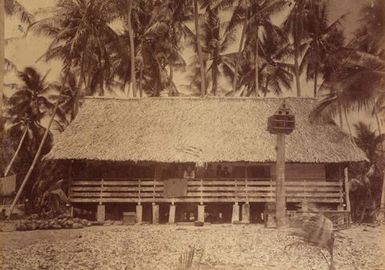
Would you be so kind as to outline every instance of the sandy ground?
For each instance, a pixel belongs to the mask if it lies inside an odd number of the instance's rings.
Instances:
[[[3,269],[177,269],[179,258],[190,247],[196,248],[193,269],[301,269],[328,269],[328,265],[317,248],[307,245],[295,245],[285,251],[285,246],[298,240],[296,237],[288,235],[286,231],[267,229],[259,225],[209,225],[202,227],[166,225],[138,225],[134,226],[103,226],[72,230],[43,230],[37,231],[0,233],[0,240],[1,248],[0,259]],[[335,269],[356,269],[381,270],[385,269],[385,225],[376,228],[357,226],[337,233],[335,245]]]

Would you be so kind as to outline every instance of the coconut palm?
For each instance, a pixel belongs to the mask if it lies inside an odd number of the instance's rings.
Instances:
[[[14,0],[0,0],[0,15],[0,19],[4,20],[4,15],[12,16],[16,15],[24,23],[31,24],[34,19],[33,15],[24,8],[18,1]],[[4,35],[4,22],[5,21],[0,22],[1,27],[0,32],[0,66],[1,68],[5,67],[5,70],[16,70],[15,65],[9,59],[5,58],[4,53],[4,46],[7,42]],[[0,72],[0,84],[2,87],[3,83],[4,76],[3,72]],[[3,93],[0,93],[0,107],[2,111],[3,97]]]
[[[21,84],[16,86],[16,92],[8,99],[8,127],[7,132],[11,138],[20,138],[19,141],[18,146],[14,155],[6,169],[5,174],[7,174],[22,149],[28,155],[35,152],[44,132],[42,125],[43,118],[48,115],[54,106],[48,97],[48,93],[51,88],[51,86],[45,82],[45,76],[42,77],[34,68],[28,67],[18,74],[18,75],[22,82]],[[44,148],[47,148],[50,142],[48,141]]]
[[[345,14],[341,16],[330,24],[328,21],[327,4],[321,1],[311,1],[307,7],[309,16],[304,18],[305,20],[305,31],[306,36],[302,41],[303,57],[299,69],[300,73],[302,73],[306,67],[306,79],[308,80],[313,79],[314,85],[313,90],[315,98],[318,94],[318,80],[324,68],[325,59],[335,57],[334,54],[338,53],[344,44],[344,38],[342,30],[338,28],[341,22],[344,18]]]
[[[14,0],[4,0],[4,8],[5,14],[11,16],[15,15],[18,16],[23,23],[31,24],[33,22],[34,18],[34,16],[23,7],[18,1]]]
[[[352,50],[344,50],[341,54],[343,59],[335,68],[331,70],[329,74],[325,79],[320,88],[321,91],[328,91],[315,110],[315,115],[326,114],[330,116],[338,113],[340,118],[340,124],[342,127],[342,112],[345,116],[345,120],[347,123],[346,111],[353,110],[359,111],[372,108],[373,104],[380,103],[384,94],[385,74],[385,62],[379,58],[369,54]]]
[[[200,28],[199,17],[198,0],[193,0],[194,10],[194,22],[196,38],[196,42],[198,57],[200,69],[201,86],[200,88],[201,96],[204,96],[206,91],[205,67],[204,62],[204,58],[201,47],[200,38]]]
[[[168,88],[171,96],[177,93],[176,87],[172,81],[173,68],[185,65],[184,61],[179,52],[181,38],[192,37],[192,33],[185,24],[188,17],[184,8],[189,8],[188,1],[179,1],[170,3],[167,1],[152,2],[148,1],[134,1],[132,8],[132,24],[134,35],[135,76],[140,93],[142,96],[142,90],[151,96],[159,96],[164,89]],[[126,84],[131,80],[131,56],[129,52],[130,44],[130,40],[127,28],[120,36],[120,41],[121,45],[112,48],[112,61],[113,73],[121,83],[121,87],[125,88]],[[165,70],[167,66],[170,71]]]
[[[284,22],[283,27],[284,31],[288,33],[291,37],[293,43],[294,53],[294,72],[296,84],[297,96],[301,96],[302,92],[300,82],[300,68],[299,70],[300,62],[301,47],[302,41],[305,33],[304,24],[305,6],[307,2],[313,0],[299,0],[294,2],[288,16]]]
[[[61,0],[58,4],[52,16],[33,23],[28,30],[53,38],[53,39],[47,51],[43,56],[45,60],[58,59],[62,60],[66,72],[75,67],[80,71],[79,76],[87,95],[93,94],[98,91],[99,96],[104,94],[104,88],[111,80],[111,67],[109,49],[112,45],[118,44],[119,37],[115,31],[110,27],[110,23],[117,17],[108,1],[94,0]]]
[[[82,103],[84,97],[84,93],[83,89],[79,88],[80,86],[79,80],[74,73],[71,71],[61,75],[59,83],[52,83],[51,86],[56,92],[55,94],[49,96],[50,99],[54,101],[59,101],[58,109],[57,109],[56,113],[58,117],[58,121],[56,122],[58,126],[60,131],[64,131],[65,127],[74,120],[77,114]]]
[[[381,56],[384,60],[385,56],[385,29],[383,24],[385,20],[385,0],[374,0],[369,3],[362,9],[361,14],[359,20],[361,25],[359,29],[356,31],[355,36],[354,44],[359,50],[367,52],[376,55]]]
[[[261,34],[259,38],[259,44],[258,46],[260,51],[259,56],[259,64],[255,66],[255,45],[251,42],[245,47],[245,54],[242,67],[240,71],[240,79],[241,91],[240,95],[249,96],[251,95],[256,96],[261,93],[265,97],[269,92],[278,95],[283,93],[284,89],[290,89],[293,78],[292,72],[293,70],[293,65],[287,62],[288,58],[292,55],[292,51],[286,39],[279,33],[279,29],[269,29],[269,27],[276,28],[274,26],[265,27],[268,31]],[[256,73],[255,68],[258,68],[258,83],[262,87],[256,87],[255,74]],[[256,89],[260,89],[258,94]]]
[[[204,66],[205,68],[205,86],[206,84],[205,94],[207,94],[207,89],[211,81],[211,94],[215,96],[218,94],[218,81],[221,74],[233,77],[232,64],[234,57],[234,53],[226,53],[229,47],[235,39],[235,29],[231,32],[224,32],[224,27],[226,27],[227,23],[220,20],[219,13],[222,7],[222,6],[214,1],[206,1],[201,5],[205,12],[202,16],[202,25],[201,23],[202,33],[200,43],[202,48],[202,52],[205,56]],[[192,70],[191,83],[197,85],[201,83],[201,78],[199,60],[196,56],[190,66],[190,70]],[[196,49],[197,48],[196,39],[193,38],[190,45]]]
[[[260,33],[268,29],[273,30],[278,28],[272,27],[271,16],[283,10],[287,5],[287,1],[277,0],[264,0],[252,1],[246,0],[244,1],[239,1],[233,12],[232,17],[226,31],[232,31],[233,28],[241,24],[242,26],[242,30],[237,58],[234,70],[235,74],[233,82],[233,91],[234,93],[238,85],[237,79],[238,71],[242,57],[242,49],[249,43],[253,43],[255,50],[254,57],[255,71],[258,71],[259,61]],[[255,72],[255,93],[259,92],[259,83],[258,72]]]

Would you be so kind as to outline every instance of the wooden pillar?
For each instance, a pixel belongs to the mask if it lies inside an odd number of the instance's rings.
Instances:
[[[143,222],[143,206],[141,204],[137,204],[139,205],[136,205],[136,223],[140,223],[139,224]]]
[[[240,210],[240,208],[238,202],[235,202],[234,206],[233,204],[232,215],[232,223],[236,223],[239,222]]]
[[[197,220],[200,222],[205,222],[205,205],[201,204],[199,204],[198,207],[198,216]]]
[[[250,222],[250,205],[247,201],[246,203],[242,205],[242,223],[244,223],[249,224]]]
[[[158,205],[154,203],[152,203],[152,223],[155,224],[159,224],[159,205]]]
[[[277,134],[277,150],[276,173],[276,212],[277,228],[282,228],[286,223],[286,205],[285,182],[285,134]]]
[[[97,222],[102,223],[104,223],[105,219],[105,205],[100,204],[98,205],[97,206],[97,214],[96,218]]]
[[[171,205],[170,204],[169,213],[169,219],[168,223],[170,224],[174,224],[175,222],[176,206],[173,201]]]
[[[350,194],[348,181],[349,179],[348,172],[348,168],[347,166],[344,170],[344,182],[345,186],[346,202],[346,210],[349,212],[348,217],[348,224],[350,224],[351,220],[351,211]]]
[[[103,200],[104,181],[104,179],[103,178],[101,179],[100,194],[99,203],[97,207],[97,214],[96,218],[97,222],[104,223],[105,219],[105,205],[102,204]]]

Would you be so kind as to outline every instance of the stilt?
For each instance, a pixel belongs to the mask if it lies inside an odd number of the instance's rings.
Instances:
[[[68,206],[67,211],[68,216],[73,217],[74,217],[74,207],[72,206]]]
[[[142,223],[143,219],[142,220],[143,212],[143,206],[141,204],[137,204],[139,205],[136,205],[136,223],[140,223],[138,224]]]
[[[239,222],[240,210],[240,208],[238,202],[237,202],[233,205],[232,214],[232,223],[235,223]]]
[[[343,205],[338,205],[337,210],[337,211],[341,211],[339,214],[338,212],[337,219],[337,224],[340,225],[344,225],[345,221],[345,214],[341,214],[341,212],[343,212],[344,209],[342,208],[344,208]],[[348,221],[346,221],[346,224],[348,224]]]
[[[201,204],[199,204],[198,207],[198,218],[197,220],[201,222],[204,222],[205,220],[205,205]]]
[[[174,224],[175,222],[175,220],[176,206],[173,202],[170,206],[169,211],[169,224]]]
[[[105,219],[105,205],[99,204],[97,207],[97,214],[96,218],[97,222],[104,223]]]
[[[249,224],[250,222],[250,205],[247,201],[246,203],[242,205],[242,223],[244,223]]]
[[[159,205],[158,205],[154,203],[152,205],[152,223],[155,224],[159,224]]]

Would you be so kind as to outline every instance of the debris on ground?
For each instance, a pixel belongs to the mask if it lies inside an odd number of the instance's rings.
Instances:
[[[305,243],[285,250],[285,246],[300,239],[284,230],[267,229],[259,225],[227,225],[206,225],[202,227],[190,226],[155,225],[123,226],[96,226],[88,227],[78,230],[49,230],[0,233],[3,243],[0,255],[3,269],[176,269],[181,263],[196,266],[201,270],[216,269],[226,270],[249,269],[300,269],[325,270],[329,267],[317,248]],[[335,269],[341,270],[356,269],[368,270],[385,269],[385,261],[384,245],[385,225],[373,228],[367,228],[366,232],[362,226],[356,226],[336,233],[334,252]],[[195,256],[182,256],[195,249]]]

